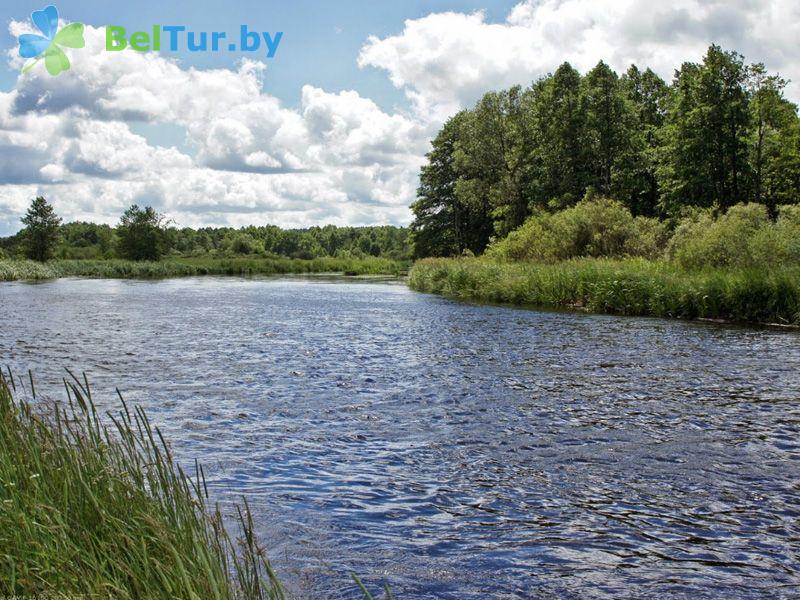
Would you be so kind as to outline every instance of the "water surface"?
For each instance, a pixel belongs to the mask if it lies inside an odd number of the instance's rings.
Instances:
[[[297,597],[357,598],[347,573],[358,572],[373,586],[388,580],[399,598],[662,597],[792,597],[800,583],[800,335],[684,322],[528,311],[460,304],[411,291],[399,284],[283,279],[196,278],[155,282],[70,279],[38,284],[0,283],[0,360],[19,372],[35,371],[40,392],[59,397],[63,367],[87,371],[97,399],[114,408],[113,389],[118,386],[127,398],[143,404],[172,441],[179,458],[188,465],[196,456],[205,464],[214,495],[225,501],[246,493],[274,564]]]

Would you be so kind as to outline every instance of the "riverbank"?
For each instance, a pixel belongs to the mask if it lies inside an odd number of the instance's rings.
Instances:
[[[412,289],[462,300],[555,308],[567,308],[599,313],[691,319],[710,319],[744,323],[800,326],[800,269],[788,269],[771,271],[710,269],[697,271],[686,270],[663,261],[590,259],[575,259],[552,264],[528,262],[503,262],[485,258],[426,259],[416,263],[409,274],[409,284]]]
[[[800,269],[782,268],[772,270],[711,268],[700,270],[687,269],[670,262],[639,259],[618,260],[586,258],[568,260],[550,264],[530,261],[507,261],[484,258],[424,259],[414,264],[409,273],[409,286],[416,291],[438,294],[461,300],[549,308],[566,308],[598,313],[690,319],[708,319],[744,323],[800,326]],[[189,258],[169,259],[156,262],[116,260],[55,260],[45,263],[23,260],[0,260],[0,281],[53,279],[63,277],[121,278],[151,279],[209,275],[276,275],[314,273],[344,273],[348,275],[402,275],[408,268],[408,263],[371,257],[362,259],[321,258],[308,260],[281,258]]]
[[[86,384],[77,380],[67,383],[70,406],[42,416],[40,408],[14,398],[20,384],[0,375],[0,532],[0,597],[69,596],[132,598],[160,595],[178,598],[259,599],[284,598],[284,593],[253,536],[253,526],[246,506],[238,513],[242,539],[235,541],[223,524],[219,509],[209,511],[202,470],[195,480],[189,480],[175,463],[159,431],[151,426],[143,410],[129,411],[127,406],[113,417],[114,430],[106,429],[96,411]]]
[[[405,272],[409,265],[405,262],[373,257],[358,259],[343,259],[327,257],[307,260],[283,258],[185,258],[165,259],[157,262],[145,261],[109,260],[54,260],[44,263],[25,260],[0,259],[0,281],[53,279],[63,277],[123,278],[155,279],[160,278],[207,275],[270,275],[335,272],[350,275],[399,275]]]

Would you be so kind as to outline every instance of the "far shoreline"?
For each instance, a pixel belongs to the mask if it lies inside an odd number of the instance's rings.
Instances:
[[[201,258],[180,258],[149,262],[117,260],[53,260],[46,263],[0,258],[0,282],[42,283],[59,279],[119,279],[153,281],[194,277],[252,277],[370,282],[402,282],[414,291],[432,294],[459,302],[525,310],[677,320],[715,325],[736,326],[794,332],[800,330],[800,275],[790,270],[761,273],[731,269],[683,270],[659,261],[591,259],[569,260],[551,264],[531,262],[509,263],[484,258],[424,259],[414,263],[378,258],[346,259]]]

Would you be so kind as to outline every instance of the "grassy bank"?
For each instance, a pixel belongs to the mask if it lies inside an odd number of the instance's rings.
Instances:
[[[502,262],[486,258],[466,259],[426,259],[415,264],[410,273],[409,284],[413,289],[465,300],[558,308],[580,309],[600,313],[692,319],[703,318],[748,323],[775,323],[800,326],[800,268],[770,271],[713,269],[690,271],[665,262],[643,260],[574,259],[553,264],[526,262]]]
[[[281,258],[190,258],[166,259],[157,262],[117,260],[54,260],[44,263],[22,260],[0,260],[0,281],[52,279],[62,277],[133,278],[161,278],[206,275],[271,275],[337,272],[353,275],[399,275],[408,268],[408,264],[401,261],[370,257],[361,259],[320,258],[308,260]]]
[[[151,426],[142,410],[129,411],[127,407],[114,417],[114,431],[107,430],[100,422],[85,384],[68,383],[69,407],[41,417],[27,403],[15,401],[9,378],[0,378],[0,597],[62,597],[133,598],[156,597],[185,598],[283,598],[283,593],[252,534],[252,525],[247,510],[239,512],[243,538],[235,542],[224,527],[219,510],[209,512],[206,505],[207,495],[202,477],[190,481],[175,464],[158,430]]]

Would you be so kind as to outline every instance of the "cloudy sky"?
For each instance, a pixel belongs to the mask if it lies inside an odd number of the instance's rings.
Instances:
[[[667,79],[684,60],[698,60],[713,41],[800,83],[797,41],[800,37],[800,4],[793,0],[675,1],[657,4],[651,0],[528,0],[521,3],[497,0],[299,0],[295,2],[212,2],[204,0],[178,3],[144,0],[121,8],[110,2],[57,2],[63,25],[74,20],[86,23],[86,48],[67,51],[73,68],[52,78],[41,63],[22,76],[16,36],[36,31],[29,14],[47,3],[5,0],[0,15],[4,19],[0,42],[5,55],[0,70],[0,236],[18,231],[20,216],[34,195],[46,195],[64,218],[114,223],[129,204],[152,205],[182,226],[265,224],[279,225],[408,223],[419,171],[431,139],[444,119],[491,89],[528,83],[568,60],[584,72],[601,58],[621,72],[632,62],[653,68]],[[154,24],[185,25],[189,31],[225,31],[233,37],[243,24],[252,30],[284,33],[276,57],[267,60],[262,52],[105,52],[104,25],[119,25],[131,30],[150,30]],[[787,94],[800,101],[800,85],[792,83]]]

